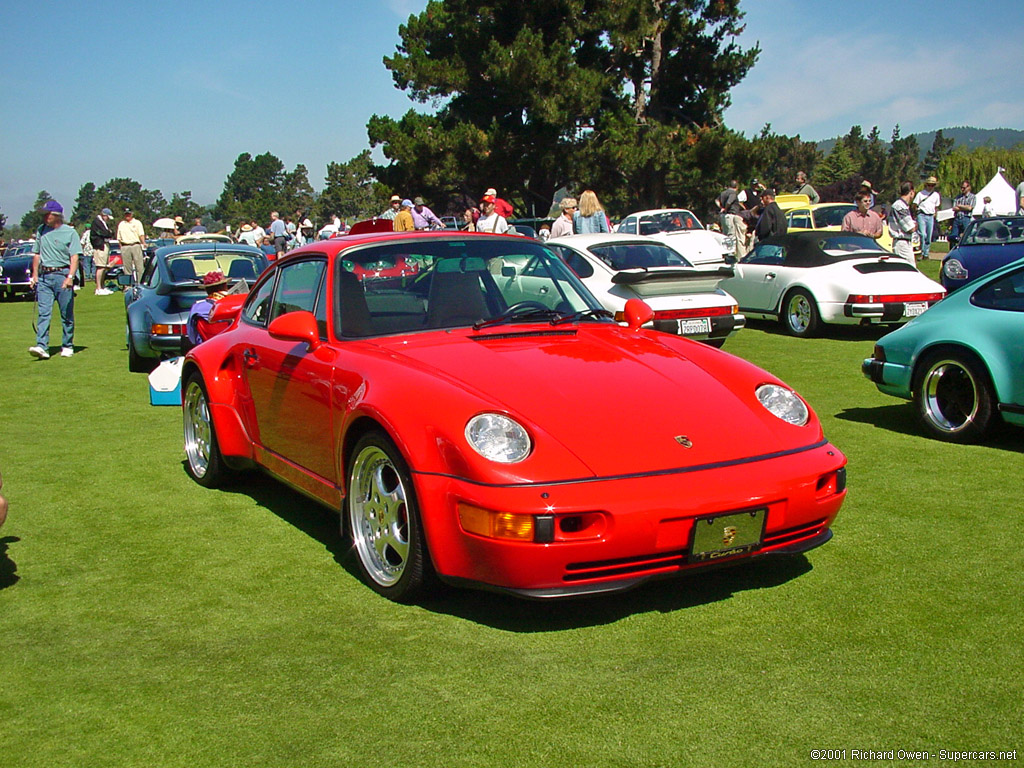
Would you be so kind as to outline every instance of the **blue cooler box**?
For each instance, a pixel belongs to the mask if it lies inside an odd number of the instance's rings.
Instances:
[[[170,406],[181,406],[181,377],[183,357],[176,357],[162,362],[149,375],[150,403],[155,406],[165,405]]]

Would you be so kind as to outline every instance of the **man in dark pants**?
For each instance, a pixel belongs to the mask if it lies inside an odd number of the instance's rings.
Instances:
[[[756,238],[760,242],[773,235],[787,233],[786,217],[775,201],[774,190],[766,189],[761,194],[761,214],[755,229]]]
[[[82,250],[79,236],[75,230],[63,222],[63,207],[56,200],[48,200],[43,207],[44,224],[37,230],[32,249],[34,255],[31,271],[30,283],[36,291],[37,303],[37,343],[28,350],[31,355],[42,360],[49,359],[50,323],[54,301],[58,303],[63,329],[61,357],[71,357],[74,353],[73,345],[74,325],[74,299],[73,280]]]

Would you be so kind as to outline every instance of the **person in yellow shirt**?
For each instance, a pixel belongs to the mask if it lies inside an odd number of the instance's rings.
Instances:
[[[144,267],[144,252],[146,241],[144,229],[141,221],[135,219],[131,209],[126,208],[124,212],[124,218],[118,225],[116,235],[121,248],[124,273],[133,275],[133,283],[137,283],[141,279]]]
[[[404,199],[401,203],[401,207],[399,213],[395,216],[394,223],[394,231],[398,232],[411,231],[415,231],[415,226],[411,212],[413,206],[412,201],[408,199]]]

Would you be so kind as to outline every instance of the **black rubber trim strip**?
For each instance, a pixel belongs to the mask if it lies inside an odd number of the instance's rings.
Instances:
[[[502,488],[543,487],[647,478],[700,472],[753,463],[792,455],[817,449],[828,444],[826,438],[813,444],[797,448],[749,457],[687,467],[683,467],[645,472],[599,477],[570,479],[540,482],[514,483],[485,483],[446,473],[411,470],[413,474],[428,476],[445,477],[481,487]]]

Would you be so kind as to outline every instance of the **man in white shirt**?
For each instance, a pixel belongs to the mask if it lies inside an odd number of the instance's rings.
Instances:
[[[912,245],[913,232],[918,229],[911,213],[909,203],[914,193],[913,184],[909,181],[903,181],[899,190],[900,196],[890,207],[888,218],[888,225],[893,241],[893,250],[896,255],[914,264],[914,257]]]
[[[503,234],[509,231],[510,228],[505,218],[497,214],[495,210],[495,197],[492,195],[485,195],[481,200],[481,210],[482,214],[476,224],[476,231],[481,232]]]
[[[941,198],[936,188],[937,180],[936,176],[929,176],[925,182],[924,188],[916,194],[913,200],[913,205],[917,211],[918,232],[920,236],[922,260],[928,260],[930,246],[933,239],[935,223],[935,215],[941,202]]]
[[[578,209],[577,199],[570,197],[565,197],[560,203],[561,215],[552,223],[550,237],[553,238],[566,236],[574,234],[573,220],[573,214]]]

